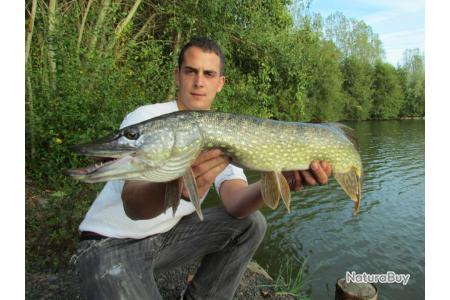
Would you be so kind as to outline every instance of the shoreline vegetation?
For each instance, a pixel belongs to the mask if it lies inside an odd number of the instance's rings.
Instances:
[[[176,89],[173,76],[180,47],[194,36],[207,36],[217,41],[225,53],[225,75],[228,81],[212,107],[220,111],[288,121],[319,122],[346,120],[385,120],[423,118],[425,105],[425,55],[417,49],[406,49],[402,62],[396,66],[385,62],[383,46],[377,34],[363,21],[349,18],[338,12],[326,17],[310,12],[306,1],[211,1],[200,4],[195,0],[180,1],[102,0],[25,0],[25,39],[26,179],[26,269],[44,272],[54,272],[68,269],[68,258],[75,252],[79,224],[102,185],[88,185],[71,181],[62,174],[64,170],[88,163],[88,159],[79,157],[70,151],[69,146],[89,141],[115,131],[126,114],[141,105],[174,99]]]

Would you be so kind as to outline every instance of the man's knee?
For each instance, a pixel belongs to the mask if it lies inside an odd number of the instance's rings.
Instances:
[[[259,240],[259,243],[263,239],[267,229],[267,224],[266,220],[264,216],[260,211],[256,211],[248,217],[249,221],[251,222],[250,227],[251,232],[253,237],[258,240]]]
[[[263,239],[267,229],[267,224],[266,220],[264,216],[260,211],[256,211],[245,218],[239,219],[236,218],[227,213],[223,207],[217,207],[213,208],[210,208],[204,211],[205,219],[206,220],[210,219],[221,224],[228,224],[231,228],[235,228],[232,231],[232,235],[235,235],[238,231],[240,234],[244,234],[242,237],[247,240],[249,239],[255,241],[255,244],[259,244]],[[238,238],[239,241],[242,238]]]

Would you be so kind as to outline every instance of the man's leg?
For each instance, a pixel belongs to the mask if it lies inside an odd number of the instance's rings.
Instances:
[[[197,215],[193,214],[185,217],[171,230],[162,234],[163,240],[161,248],[155,263],[155,272],[171,269],[198,257],[203,257],[201,264],[184,295],[185,299],[232,299],[248,263],[264,237],[267,225],[264,216],[258,211],[244,219],[236,219],[227,214],[222,206],[204,210],[204,221],[199,221]]]
[[[160,235],[153,236],[142,240],[128,239],[120,239],[108,238],[101,240],[89,240],[80,242],[77,256],[74,257],[77,271],[80,281],[82,290],[88,299],[162,299],[157,288],[153,274],[154,264],[154,259],[161,244]]]

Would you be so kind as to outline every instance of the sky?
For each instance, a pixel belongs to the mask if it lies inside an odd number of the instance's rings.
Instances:
[[[396,66],[401,60],[403,52],[407,49],[419,48],[423,52],[425,45],[425,5],[424,0],[320,0],[312,0],[309,8],[310,12],[314,13],[318,12],[325,18],[334,12],[339,11],[343,13],[346,17],[362,20],[371,27],[374,33],[377,33],[383,44],[386,61]]]

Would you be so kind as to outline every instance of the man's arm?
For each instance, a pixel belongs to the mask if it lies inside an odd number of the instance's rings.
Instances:
[[[164,212],[164,205],[166,184],[143,181],[126,181],[123,187],[122,193],[122,197],[124,209],[127,216],[134,220],[152,219]],[[225,156],[219,149],[214,149],[201,153],[192,166],[192,169],[197,183],[199,198],[203,197],[209,189],[212,184],[219,173],[223,171],[229,163],[229,158]],[[183,199],[188,199],[188,194],[186,188],[183,188],[182,195]]]
[[[127,216],[133,220],[140,220],[153,218],[164,212],[164,204],[166,183],[158,183],[143,181],[125,181],[122,192],[122,198],[124,210]]]
[[[261,194],[261,185],[259,181],[249,185],[244,180],[230,180],[222,183],[219,193],[225,208],[230,214],[238,218],[243,218],[264,206]],[[326,184],[331,173],[331,166],[327,163],[323,161],[319,162],[315,161],[311,163],[310,170],[302,171],[298,171],[282,172],[289,184],[291,190],[300,190],[305,184],[308,185]]]

